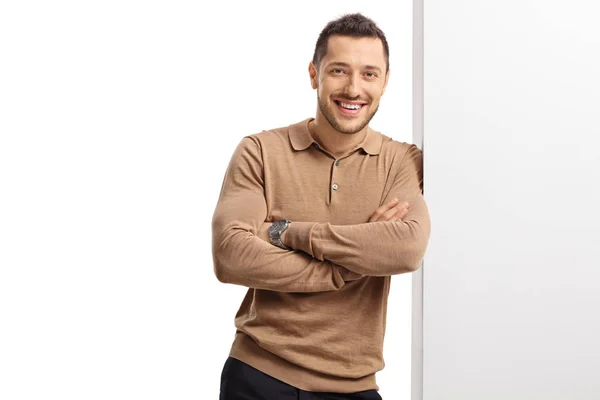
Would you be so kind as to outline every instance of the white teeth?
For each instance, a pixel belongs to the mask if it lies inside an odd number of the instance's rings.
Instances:
[[[362,107],[362,105],[356,104],[348,104],[340,102],[340,105],[345,108],[348,109],[354,110],[358,109]]]

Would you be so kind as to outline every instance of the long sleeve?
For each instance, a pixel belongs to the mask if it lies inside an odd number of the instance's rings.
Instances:
[[[212,219],[212,244],[214,271],[219,281],[253,288],[284,292],[314,292],[336,290],[343,286],[346,280],[358,279],[360,276],[326,260],[318,260],[305,253],[280,249],[257,236],[258,231],[267,217],[267,207],[264,188],[261,149],[253,137],[246,137],[239,144],[233,155],[225,175],[219,199]]]
[[[411,203],[408,215],[401,221],[392,221],[368,223],[352,225],[333,225],[329,223],[293,222],[287,230],[284,243],[294,249],[300,250],[319,260],[327,260],[360,274],[374,276],[385,276],[415,271],[419,267],[428,243],[430,231],[430,222],[428,210],[422,194],[422,152],[413,144],[400,159],[400,164],[394,167],[396,171],[382,203],[394,198]]]

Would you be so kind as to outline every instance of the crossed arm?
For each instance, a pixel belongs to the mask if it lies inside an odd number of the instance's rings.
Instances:
[[[267,214],[260,150],[253,138],[244,138],[234,153],[224,179],[220,197],[212,221],[212,243],[215,274],[220,281],[254,288],[286,292],[314,292],[340,289],[347,281],[355,280],[365,275],[388,275],[413,271],[417,268],[424,253],[429,233],[429,221],[426,207],[421,194],[420,181],[420,151],[414,149],[407,162],[414,167],[403,167],[404,173],[397,177],[389,188],[385,204],[373,212],[369,223],[344,226],[306,222],[292,222],[282,239],[286,245],[298,251],[283,250],[267,242],[265,221]],[[410,202],[410,208],[402,201],[395,201],[397,197]]]

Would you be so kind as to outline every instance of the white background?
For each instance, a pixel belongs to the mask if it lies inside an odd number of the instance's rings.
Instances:
[[[424,266],[424,400],[590,400],[600,398],[600,245],[600,186],[600,24],[600,3],[590,0],[506,0],[501,2],[426,0],[425,4],[425,132],[425,191],[432,219],[432,235]]]
[[[0,5],[0,399],[217,399],[220,373],[234,335],[233,319],[246,289],[219,283],[214,276],[210,248],[210,222],[227,163],[242,136],[299,121],[316,113],[316,97],[309,84],[307,69],[318,34],[325,24],[345,13],[359,11],[374,19],[389,37],[392,73],[389,86],[372,126],[397,140],[412,141],[412,3],[407,1],[395,3],[393,11],[385,1],[306,2],[296,3],[271,2],[125,1],[14,1]],[[386,369],[377,376],[383,398],[396,400],[410,397],[410,274],[393,278],[385,350]]]

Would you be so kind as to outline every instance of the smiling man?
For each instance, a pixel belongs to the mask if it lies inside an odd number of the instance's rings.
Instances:
[[[288,126],[261,132],[242,139],[230,161],[213,218],[213,257],[216,276],[221,282],[247,286],[248,291],[235,318],[235,338],[221,375],[220,400],[355,399],[381,399],[374,375],[384,367],[383,350],[388,294],[392,275],[413,272],[419,267],[427,246],[430,231],[429,214],[422,195],[422,153],[415,145],[397,142],[369,127],[369,123],[376,113],[389,78],[389,50],[385,36],[373,21],[360,14],[351,14],[329,23],[320,34],[309,69],[311,85],[317,92],[317,116]]]

